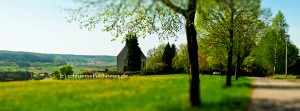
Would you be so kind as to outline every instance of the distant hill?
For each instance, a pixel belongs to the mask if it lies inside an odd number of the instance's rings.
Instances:
[[[54,58],[51,58],[45,54],[36,53],[28,52],[22,52],[6,51],[0,51],[0,61],[9,62],[53,62],[55,61]]]
[[[116,56],[96,55],[81,55],[61,54],[48,54],[29,52],[8,51],[6,51],[0,50],[0,69],[4,70],[5,67],[12,66],[19,68],[37,67],[42,68],[49,69],[48,66],[60,66],[67,63],[72,65],[76,68],[81,68],[81,70],[85,69],[86,68],[96,68],[101,69],[106,68],[115,69],[116,67]],[[47,70],[50,71],[52,70]]]

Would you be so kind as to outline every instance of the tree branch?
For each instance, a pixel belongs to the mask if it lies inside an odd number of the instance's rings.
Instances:
[[[185,16],[185,13],[187,11],[179,7],[174,5],[170,0],[159,0],[168,7],[172,9],[172,10]]]

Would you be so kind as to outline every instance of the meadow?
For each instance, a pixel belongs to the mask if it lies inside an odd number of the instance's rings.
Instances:
[[[170,75],[135,76],[130,76],[126,79],[109,79],[87,80],[43,80],[37,81],[33,80],[29,81],[5,82],[0,82],[0,111],[53,111],[57,110],[62,111],[97,111],[128,111],[126,110],[135,111],[163,111],[194,110],[198,110],[189,106],[189,76],[186,74],[174,74]],[[247,78],[242,77],[237,81],[233,81],[233,86],[228,88],[224,87],[225,80],[225,76],[210,76],[201,76],[201,89],[202,105],[199,110],[212,111],[245,111],[250,103],[251,89],[251,80]]]

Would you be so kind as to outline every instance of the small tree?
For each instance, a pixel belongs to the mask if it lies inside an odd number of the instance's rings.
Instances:
[[[59,71],[55,70],[57,71],[54,71],[52,75],[54,77],[52,78],[58,80],[62,78],[59,77],[61,77],[61,73],[60,75]]]
[[[140,71],[141,69],[141,61],[140,57],[141,55],[141,51],[138,45],[138,42],[136,34],[133,34],[131,33],[126,36],[126,40],[127,52],[128,50],[126,57],[127,69],[125,70],[130,71]]]
[[[61,75],[72,75],[73,73],[73,67],[72,69],[71,65],[64,65],[60,67],[59,66],[59,71]]]

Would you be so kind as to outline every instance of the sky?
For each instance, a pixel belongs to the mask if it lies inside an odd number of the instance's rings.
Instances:
[[[75,5],[73,0],[0,0],[0,50],[23,51],[45,53],[87,55],[111,55],[116,56],[121,51],[125,44],[121,42],[122,38],[119,38],[115,41],[111,41],[112,37],[110,33],[102,31],[102,25],[98,25],[96,29],[89,31],[85,29],[80,29],[79,24],[73,23],[68,23],[66,17],[69,15],[65,12],[61,11],[59,7],[72,7]],[[286,17],[286,21],[289,25],[288,33],[291,37],[291,41],[300,49],[300,6],[299,8],[300,0],[262,0],[262,8],[270,8],[274,17],[280,9]],[[158,39],[156,35],[152,35],[145,38],[139,38],[139,45],[142,51],[146,54],[148,50],[157,46],[161,43],[165,43],[169,42],[178,45],[186,42],[185,35],[180,35],[177,41],[173,39],[162,41]]]

